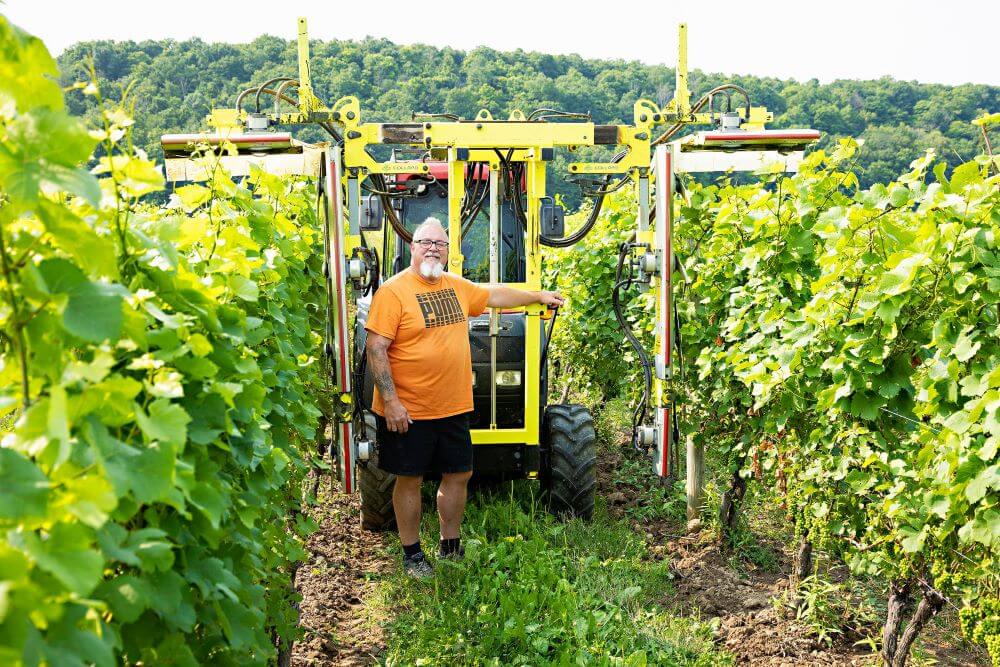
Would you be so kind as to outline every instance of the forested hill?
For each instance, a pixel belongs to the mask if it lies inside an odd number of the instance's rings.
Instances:
[[[670,67],[617,60],[592,60],[573,55],[550,55],[525,51],[501,52],[482,47],[468,52],[422,45],[399,46],[387,40],[370,38],[363,41],[317,41],[312,44],[312,81],[317,95],[329,104],[345,94],[359,97],[369,120],[405,120],[411,111],[446,112],[472,118],[480,108],[490,109],[494,116],[505,117],[513,107],[527,112],[540,107],[591,112],[596,123],[631,122],[633,101],[644,96],[662,105],[673,95],[674,71]],[[772,127],[813,127],[823,132],[825,144],[844,134],[865,139],[860,165],[864,184],[895,177],[926,148],[933,147],[953,165],[972,158],[977,151],[978,129],[968,122],[985,111],[1000,112],[1000,87],[981,85],[950,86],[897,81],[889,78],[870,81],[843,80],[824,85],[749,76],[726,76],[694,71],[689,78],[694,97],[725,80],[737,83],[750,90],[754,104],[766,106],[776,114]],[[295,42],[264,35],[248,44],[209,44],[202,41],[86,42],[73,45],[58,58],[66,85],[86,78],[89,56],[93,54],[97,73],[106,93],[115,94],[116,87],[134,81],[136,139],[153,157],[159,153],[158,138],[163,133],[204,129],[203,118],[212,106],[232,106],[237,93],[251,83],[297,73]],[[71,112],[85,114],[90,98],[77,94],[68,96]],[[302,139],[320,139],[319,131],[309,128],[297,134]]]

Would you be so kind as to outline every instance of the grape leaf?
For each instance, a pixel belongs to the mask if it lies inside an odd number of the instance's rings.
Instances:
[[[6,448],[0,448],[0,487],[3,491],[0,495],[0,518],[20,521],[32,517],[45,517],[50,491],[50,481],[35,464],[16,451]]]
[[[52,574],[71,591],[81,596],[89,595],[97,585],[101,577],[103,560],[100,554],[91,548],[91,542],[88,529],[79,524],[57,523],[44,540],[35,533],[31,532],[14,534],[11,538],[11,543],[21,546],[40,568]]]

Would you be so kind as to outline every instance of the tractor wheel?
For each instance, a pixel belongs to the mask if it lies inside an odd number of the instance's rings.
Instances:
[[[381,532],[395,528],[395,519],[392,498],[395,479],[396,475],[381,470],[378,466],[377,446],[368,461],[359,466],[358,480],[361,499],[361,522],[364,529],[375,532]],[[376,434],[375,416],[371,413],[365,413],[366,432],[370,441],[374,443]]]
[[[591,416],[585,407],[578,405],[551,405],[546,408],[543,421],[543,433],[547,450],[541,476],[543,491],[546,495],[550,511],[559,516],[590,518],[594,508],[596,484],[596,437]]]

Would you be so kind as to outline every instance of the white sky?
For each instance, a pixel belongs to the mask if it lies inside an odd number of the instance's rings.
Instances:
[[[1000,26],[1000,0],[908,0],[842,0],[835,2],[767,0],[614,1],[545,2],[541,0],[439,0],[398,2],[288,1],[140,0],[7,0],[0,9],[13,23],[43,39],[55,55],[77,41],[97,39],[132,40],[197,37],[214,42],[246,42],[263,33],[294,39],[298,15],[308,17],[310,36],[317,39],[384,37],[401,44],[422,43],[468,50],[482,44],[499,50],[523,49],[556,54],[576,53],[588,58],[617,58],[673,66],[676,58],[677,23],[688,22],[689,68],[713,72],[830,81],[839,78],[868,79],[888,75],[901,80],[954,84],[967,82],[1000,85],[1000,56],[991,34]]]

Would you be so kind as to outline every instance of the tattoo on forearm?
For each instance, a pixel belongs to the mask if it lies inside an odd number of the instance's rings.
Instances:
[[[395,397],[396,391],[391,372],[388,357],[384,350],[369,350],[369,362],[371,366],[374,381],[384,399]]]

